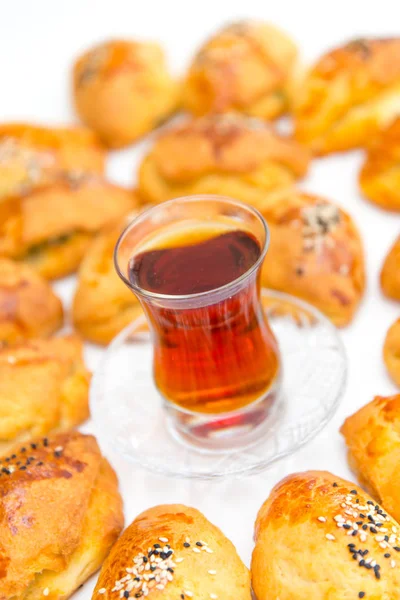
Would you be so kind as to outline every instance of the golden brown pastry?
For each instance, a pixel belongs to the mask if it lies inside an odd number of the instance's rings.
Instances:
[[[312,68],[297,91],[294,106],[296,136],[298,140],[309,145],[315,154],[319,155],[366,146],[373,135],[385,127],[396,117],[400,110],[400,39],[360,39],[354,40],[323,55]]]
[[[381,271],[380,278],[381,287],[385,295],[389,298],[396,300],[400,300],[400,237],[398,237],[389,251],[386,257]]]
[[[392,124],[373,140],[368,149],[366,159],[361,170],[359,179],[362,191],[367,199],[384,209],[394,211],[400,211],[400,118],[397,118]]]
[[[270,24],[254,21],[242,21],[226,26],[215,34],[200,48],[189,69],[183,87],[183,106],[197,116],[212,112],[240,111],[252,116],[269,119],[279,116],[288,109],[291,83],[297,59],[297,48],[293,41],[283,32]]]
[[[400,525],[358,486],[324,471],[309,471],[291,475],[277,484],[260,510],[256,521],[255,542],[251,568],[253,589],[257,600],[359,600],[398,600],[400,584]]]
[[[390,327],[386,335],[383,350],[383,356],[385,365],[390,376],[399,388],[400,386],[400,319],[397,319]]]
[[[115,473],[101,453],[94,437],[73,432],[37,439],[22,447],[14,448],[12,454],[1,459],[0,488],[0,545],[1,549],[0,570],[0,600],[65,600],[99,568],[123,527],[122,503]]]
[[[59,329],[63,323],[63,310],[61,301],[56,295],[48,283],[30,267],[7,259],[0,259],[0,346],[8,344],[15,344],[27,339],[39,337],[47,337]]]
[[[313,304],[327,316],[338,326],[344,326],[352,320],[363,295],[365,284],[364,254],[360,237],[356,227],[350,216],[337,206],[323,198],[304,193],[293,188],[282,193],[270,194],[258,208],[266,219],[270,230],[270,243],[262,271],[262,285],[297,296]]]
[[[112,40],[92,48],[78,59],[74,66],[73,81],[76,110],[83,121],[96,132],[109,147],[120,147],[129,144],[158,125],[176,109],[178,98],[178,86],[169,73],[162,48],[156,43],[119,40]]]
[[[77,337],[69,336],[43,340],[31,340],[12,347],[0,348],[0,453],[4,454],[12,444],[23,442],[50,432],[67,430],[79,425],[89,417],[88,394],[90,375],[84,364],[82,343]]]
[[[162,505],[150,509],[140,514],[125,531],[113,548],[103,566],[92,599],[110,600],[127,597],[136,598],[143,596],[158,598],[185,600],[220,600],[224,599],[251,600],[249,572],[240,559],[232,543],[196,509],[181,505]]]
[[[349,463],[361,483],[378,502],[396,519],[400,521],[400,481],[398,475],[400,463],[400,445],[399,441],[400,427],[400,395],[385,397],[377,396],[368,404],[346,419],[341,429],[348,448],[348,457]]]
[[[27,263],[48,279],[61,277],[75,271],[79,265],[90,242],[99,231],[119,219],[137,205],[138,200],[132,191],[110,183],[95,174],[69,174],[48,185],[37,189],[16,199],[7,219],[0,223],[0,256],[5,256]]]
[[[271,190],[288,185],[306,174],[309,162],[309,152],[296,142],[280,135],[267,123],[243,115],[230,113],[222,115],[211,115],[197,119],[188,119],[162,132],[140,166],[138,177],[140,192],[145,201],[156,203],[176,197],[200,193],[218,194],[228,196],[244,201],[257,207]]]
[[[38,186],[47,183],[57,177],[60,171],[85,172],[93,172],[100,173],[104,172],[105,152],[94,134],[88,129],[75,127],[65,128],[51,128],[22,123],[0,124],[0,197],[25,193]]]
[[[115,246],[123,230],[134,216],[132,215],[100,235],[93,241],[86,254],[79,269],[77,286],[73,303],[72,315],[74,326],[84,338],[99,344],[108,344],[122,329],[130,324],[142,313],[141,306],[137,298],[122,281],[116,272],[113,257]]]

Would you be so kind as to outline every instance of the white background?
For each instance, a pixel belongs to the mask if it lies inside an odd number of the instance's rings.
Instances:
[[[395,35],[400,33],[400,7],[397,0],[323,2],[319,0],[221,1],[111,0],[107,1],[93,0],[11,0],[0,4],[0,120],[28,120],[56,124],[74,121],[70,92],[70,69],[73,59],[90,45],[110,37],[147,38],[156,40],[163,44],[175,72],[181,75],[194,51],[207,35],[224,22],[249,17],[270,20],[288,31],[299,43],[303,59],[307,63],[329,48],[348,39],[365,35]],[[197,506],[233,540],[245,561],[249,561],[252,544],[252,527],[257,510],[276,481],[289,472],[314,468],[330,470],[338,475],[352,477],[346,464],[344,445],[338,430],[345,416],[372,399],[375,394],[386,395],[395,391],[385,372],[381,356],[383,340],[388,327],[399,314],[399,306],[384,299],[379,290],[378,275],[384,256],[398,232],[400,217],[374,208],[360,197],[357,186],[357,173],[362,160],[361,152],[315,160],[303,188],[335,200],[353,215],[363,235],[366,252],[368,284],[364,301],[353,324],[341,333],[348,354],[349,374],[347,389],[340,408],[329,426],[299,453],[257,478],[216,483],[173,481],[150,475],[114,456],[109,456],[119,475],[124,496],[127,524],[142,510],[157,503],[181,502]],[[128,186],[134,182],[134,170],[145,142],[135,148],[113,154],[109,161],[109,177]],[[55,284],[68,304],[73,288],[73,279]],[[101,353],[98,349],[87,348],[89,365],[95,367]],[[90,598],[93,579],[75,596],[80,599]]]

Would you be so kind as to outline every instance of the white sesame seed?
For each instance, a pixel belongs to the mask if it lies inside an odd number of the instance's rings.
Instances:
[[[190,538],[188,537],[186,537],[185,542],[190,544]]]
[[[213,553],[213,550],[208,547],[205,547],[204,550],[208,553]]]
[[[44,596],[48,596],[49,594],[49,588],[47,587],[43,590],[43,594]]]
[[[212,594],[211,592],[210,597],[212,600],[216,600],[218,597],[218,595],[213,593]]]
[[[194,551],[192,552],[199,553],[201,552],[199,548],[195,547],[192,549]]]
[[[386,542],[382,542],[378,545],[383,549],[385,549],[387,546]]]
[[[318,516],[318,521],[322,522],[326,522],[326,518],[321,516],[319,518]]]
[[[359,537],[362,542],[365,542],[367,539],[367,534],[365,532],[361,532]]]
[[[168,538],[164,537],[160,537],[157,539],[163,543],[167,543],[169,541]]]
[[[216,575],[217,573],[217,571],[215,570],[208,570],[208,574],[212,575]]]
[[[193,593],[189,591],[184,591],[184,595],[185,595],[191,598],[192,596],[193,598]]]
[[[391,562],[391,567],[394,568],[396,567],[396,562],[397,561],[393,560]]]
[[[378,542],[380,542],[384,540],[384,536],[382,535],[376,535],[375,540]]]
[[[375,567],[377,563],[376,564],[376,560],[371,560],[371,567]]]
[[[331,541],[335,540],[336,539],[335,536],[331,535],[333,534],[327,533],[326,535],[326,539],[330,540]]]
[[[62,446],[58,446],[55,448],[55,452],[61,452],[63,451],[63,447]]]
[[[7,362],[10,364],[15,364],[17,361],[16,357],[10,355],[9,357],[8,355]]]
[[[104,594],[106,592],[106,588],[102,587],[104,588],[100,588],[98,591],[99,594]]]
[[[176,563],[180,563],[184,561],[184,558],[183,558],[179,557],[181,558],[176,558],[175,561]]]

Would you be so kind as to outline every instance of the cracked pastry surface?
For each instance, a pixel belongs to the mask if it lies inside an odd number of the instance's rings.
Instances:
[[[169,73],[162,48],[157,43],[122,40],[110,40],[94,47],[78,58],[74,66],[73,75],[74,99],[77,112],[83,122],[95,131],[106,145],[113,148],[125,146],[156,127],[176,109],[178,101],[178,84]]]
[[[4,454],[13,444],[20,443],[50,432],[68,430],[78,425],[87,419],[89,415],[88,396],[90,377],[83,360],[83,347],[81,341],[75,336],[30,340],[11,347],[0,348],[0,453]]]
[[[46,280],[45,280],[29,266],[6,259],[0,258],[0,346],[14,344],[30,338],[47,337],[59,329],[63,323],[63,309],[61,301]]]
[[[321,197],[311,195],[292,188],[268,196],[258,208],[266,220],[270,230],[270,245],[263,265],[261,279],[264,286],[294,295],[303,299],[317,307],[338,326],[345,326],[353,319],[363,295],[365,286],[365,275],[364,254],[361,239],[355,224],[351,217],[336,205]]]
[[[141,196],[150,203],[156,203],[176,197],[194,194],[218,194],[233,197],[257,207],[271,190],[289,185],[306,174],[310,158],[308,150],[290,138],[279,135],[270,125],[258,119],[253,119],[237,113],[228,113],[223,115],[210,115],[196,119],[187,119],[163,131],[157,138],[152,148],[140,165],[138,176],[138,185]]]
[[[119,534],[123,526],[122,502],[115,473],[101,453],[94,436],[71,432],[36,439],[22,446],[14,447],[11,454],[0,458],[0,548],[0,600],[38,600],[46,597],[50,600],[65,600],[99,568]]]
[[[400,38],[379,39],[375,37],[351,41],[323,55],[310,70],[298,88],[294,104],[295,128],[296,138],[309,146],[315,154],[320,155],[367,146],[371,138],[388,125],[400,112]]]
[[[238,111],[253,116],[265,119],[275,118],[287,111],[290,105],[292,80],[297,61],[297,47],[288,35],[271,24],[254,21],[241,21],[226,26],[216,33],[200,48],[190,66],[183,84],[182,101],[184,108],[198,116],[214,112]]]
[[[253,552],[251,570],[253,587],[257,600],[277,599],[282,600],[326,600],[357,600],[362,597],[368,600],[394,600],[399,598],[400,572],[400,526],[383,508],[358,486],[325,471],[310,471],[291,475],[277,484],[258,513],[255,529],[255,548]]]

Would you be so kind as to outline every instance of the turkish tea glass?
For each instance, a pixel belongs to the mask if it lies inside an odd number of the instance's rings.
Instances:
[[[144,212],[131,222],[119,239],[115,251],[115,266],[120,277],[141,302],[152,335],[154,380],[163,400],[168,424],[173,434],[181,440],[205,451],[239,447],[250,444],[276,418],[281,374],[279,351],[262,306],[260,296],[260,270],[268,248],[269,234],[267,225],[260,213],[253,208],[229,198],[205,195],[179,198],[158,205]],[[247,235],[258,244],[259,252],[255,261],[237,278],[218,286],[218,272],[212,275],[217,287],[202,292],[183,294],[159,293],[143,287],[131,274],[135,258],[149,252],[172,248],[191,247],[200,242],[215,238],[228,232],[233,235]],[[194,252],[189,252],[185,271],[192,277],[202,270],[202,265],[189,263]]]

